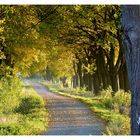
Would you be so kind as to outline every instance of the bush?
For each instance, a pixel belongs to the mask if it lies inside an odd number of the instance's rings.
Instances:
[[[40,109],[45,107],[44,101],[43,98],[42,99],[39,95],[35,94],[30,94],[26,95],[23,95],[21,98],[21,102],[17,110],[18,113],[25,114],[31,113],[34,109]]]
[[[5,79],[0,81],[0,101],[1,99],[0,106],[0,135],[29,135],[38,134],[45,130],[47,126],[47,111],[45,108],[45,104],[43,99],[41,96],[37,95],[33,88],[24,88],[24,92],[21,92],[21,82],[19,78],[15,77],[7,79]],[[29,93],[31,92],[32,94]],[[27,95],[26,93],[27,91]]]
[[[112,120],[109,120],[109,122],[106,128],[106,130],[105,134],[110,135],[130,135],[130,120],[129,115],[130,111],[130,93],[128,93],[122,90],[117,91],[114,95],[113,97],[112,94],[113,96],[112,92],[113,93],[111,88],[107,88],[109,89],[103,90],[100,92],[100,99],[102,100],[100,100],[103,106],[108,109],[113,110],[115,111],[113,112],[116,112],[120,114],[124,114],[129,116],[123,116],[113,118],[113,116],[112,115]]]
[[[25,115],[19,114],[18,113],[16,117],[13,113],[13,115],[10,115],[17,118],[13,121],[13,120],[6,122],[0,124],[0,135],[28,135],[39,134],[44,131],[45,131],[47,127],[47,123],[48,119],[47,121],[48,115],[46,109],[42,108],[43,109],[39,109],[35,110],[34,108],[33,112],[30,113]],[[8,116],[2,116],[6,118]]]
[[[1,100],[0,105],[0,112],[3,113],[8,114],[12,112],[18,107],[20,100],[21,84],[20,79],[16,77],[6,80],[0,81],[0,102]],[[10,105],[8,104],[11,103]]]
[[[111,88],[112,87],[108,87],[106,90],[102,90],[100,93],[100,95],[101,101],[104,107],[107,108],[112,109],[113,107],[113,101],[112,92],[113,92]]]
[[[108,89],[104,90],[103,89],[100,93],[101,102],[105,108],[111,109],[122,114],[129,115],[130,113],[130,93],[128,93],[122,90],[117,91],[114,95],[113,97],[112,94],[113,93],[111,88],[109,87]]]
[[[114,110],[118,111],[119,113],[129,115],[130,113],[130,102],[131,98],[130,93],[125,92],[122,90],[118,90],[120,91],[117,91],[114,97],[114,103],[113,107],[114,105]]]
[[[1,124],[0,127],[0,135],[16,135],[20,134],[21,129],[20,128],[20,127],[15,124],[10,124],[12,125],[6,124]]]
[[[105,134],[108,135],[130,135],[130,119],[122,117],[123,118],[118,118],[115,120],[109,122],[106,128]]]

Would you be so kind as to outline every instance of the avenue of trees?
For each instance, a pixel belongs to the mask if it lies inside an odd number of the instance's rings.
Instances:
[[[124,32],[121,27],[120,16],[122,7],[117,5],[93,5],[83,6],[79,5],[67,6],[46,5],[42,6],[30,5],[1,5],[0,8],[0,76],[1,82],[11,77],[20,73],[24,76],[29,76],[37,72],[45,74],[47,80],[51,80],[58,77],[66,88],[68,85],[67,81],[70,80],[73,88],[79,87],[83,87],[97,95],[101,89],[107,89],[110,85],[114,93],[120,89],[129,90],[129,85],[127,73],[127,67],[126,62],[128,63],[128,73],[130,82],[130,86],[132,90],[132,111],[131,115],[132,119],[132,134],[140,134],[140,119],[139,82],[140,81],[139,76],[139,36],[140,10],[139,6],[124,6],[122,13],[122,21]],[[122,33],[123,31],[124,43],[125,49],[123,49],[122,38]],[[126,61],[125,60],[124,50],[126,53]]]
[[[45,70],[49,73],[48,78],[55,77],[60,78],[64,85],[67,86],[67,79],[71,78],[73,87],[85,87],[89,90],[98,93],[101,88],[106,88],[110,85],[115,92],[119,89],[129,90],[129,86],[127,78],[126,64],[124,59],[121,36],[120,19],[120,14],[121,10],[120,6],[57,6],[15,6],[1,6],[0,25],[1,23],[0,32],[1,36],[0,40],[1,48],[0,52],[1,78],[7,73],[15,73],[20,72],[23,74],[29,75],[36,72]]]
[[[68,74],[64,73],[66,69],[61,71],[56,75],[61,78],[62,82],[66,85],[66,79],[70,76],[72,80],[72,84],[74,88],[79,86],[82,87],[86,87],[88,91],[92,91],[97,94],[102,88],[106,89],[109,85],[112,87],[113,91],[117,91],[119,89],[123,89],[128,92],[129,86],[127,76],[126,66],[125,59],[123,53],[122,42],[121,37],[120,14],[121,10],[120,6],[61,6],[57,8],[57,13],[52,15],[53,19],[49,25],[49,28],[51,25],[51,31],[49,37],[52,36],[52,32],[56,33],[55,34],[56,40],[60,49],[63,46],[65,46],[73,56],[70,62],[65,64],[71,64],[71,68],[68,66],[67,68],[72,71]],[[55,68],[51,66],[47,66],[55,71],[65,66],[63,60],[63,66]],[[54,41],[54,37],[52,37],[52,41]],[[69,56],[65,52],[64,55]],[[54,63],[59,63],[55,61]]]

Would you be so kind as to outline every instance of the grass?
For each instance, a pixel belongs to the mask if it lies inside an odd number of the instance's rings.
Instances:
[[[100,96],[91,96],[91,94],[88,92],[84,92],[84,94],[76,93],[75,92],[75,96],[73,91],[66,92],[69,90],[64,91],[66,90],[60,85],[59,85],[43,82],[44,85],[51,91],[61,95],[77,99],[84,103],[94,112],[102,119],[105,121],[106,125],[106,129],[104,132],[105,135],[129,135],[130,133],[130,119],[128,113],[129,107],[128,109],[130,99],[128,94],[121,91],[117,92],[115,97],[109,96],[110,93],[111,95],[111,90],[109,89],[101,91]],[[125,100],[128,102],[127,105],[127,113],[121,112],[119,110],[119,106],[120,108],[124,105],[126,105],[122,102]],[[90,96],[90,97],[87,96],[90,94]],[[110,104],[111,101],[111,106]],[[117,108],[116,106],[117,104]],[[107,103],[108,102],[110,103]]]
[[[27,85],[24,83],[22,90],[17,90],[16,88],[21,89],[18,87],[20,87],[14,79],[12,79],[10,83],[5,83],[3,84],[3,88],[0,89],[1,90],[0,94],[0,98],[6,101],[7,105],[5,106],[2,105],[4,104],[0,104],[0,135],[38,135],[45,131],[47,129],[48,123],[48,112],[45,108],[45,102],[42,97],[38,95],[31,85]],[[8,94],[8,98],[6,97],[6,93]]]

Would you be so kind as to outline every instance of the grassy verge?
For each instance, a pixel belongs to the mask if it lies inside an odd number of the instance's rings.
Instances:
[[[77,99],[81,101],[86,104],[87,104],[87,106],[101,118],[105,121],[107,125],[106,124],[106,129],[104,133],[104,134],[109,135],[129,135],[130,133],[130,120],[129,116],[124,113],[125,114],[121,114],[118,110],[118,109],[115,110],[110,107],[111,108],[107,108],[104,101],[107,101],[111,98],[106,98],[106,100],[104,95],[104,97],[98,96],[100,97],[87,97],[87,95],[86,94],[84,98],[84,96],[82,93],[81,97],[79,93],[75,93],[75,96],[74,94],[71,90],[71,92],[65,92],[64,88],[61,87],[61,86],[48,83],[44,82],[42,83],[51,91],[61,95]],[[108,104],[110,103],[110,99],[109,102]],[[105,90],[104,92],[106,92]],[[120,106],[120,103],[119,104]]]
[[[11,81],[16,83],[9,84],[6,83],[6,85],[9,85],[9,89],[4,87],[4,83],[3,86],[4,88],[2,89],[1,90],[0,98],[4,100],[5,102],[5,104],[0,103],[0,135],[38,135],[40,134],[47,129],[48,121],[48,113],[46,109],[45,108],[45,102],[42,97],[37,94],[33,88],[29,85],[22,88],[22,92],[21,90],[17,90],[18,85],[15,81]],[[9,95],[7,96],[6,97],[6,92]]]

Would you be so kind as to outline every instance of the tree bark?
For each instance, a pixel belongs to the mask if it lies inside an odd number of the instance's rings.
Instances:
[[[78,87],[78,75],[76,73],[73,77],[73,88],[74,88]]]
[[[97,70],[93,76],[93,81],[94,91],[95,95],[98,95],[100,88],[100,84],[98,75]]]
[[[123,32],[122,39],[123,37],[123,45],[125,52],[127,66],[128,72],[129,81],[131,90],[131,134],[134,135],[140,135],[140,5],[125,5],[127,6],[122,6],[122,14],[121,21]]]
[[[83,78],[84,86],[85,86],[87,90],[89,90],[88,86],[89,80],[88,73],[87,75],[85,70],[84,73]]]
[[[62,80],[63,87],[68,87],[68,84],[66,80],[67,80],[67,77],[60,78],[61,82]]]
[[[80,58],[79,61],[77,64],[77,72],[79,77],[80,87],[82,88],[84,86],[82,72],[82,64]]]
[[[111,46],[110,53],[110,57],[108,61],[109,68],[110,78],[112,90],[115,92],[118,90],[118,82],[117,75],[117,71],[114,65],[115,53],[114,47],[112,43],[111,45],[110,48]]]
[[[126,63],[124,63],[122,67],[120,69],[118,75],[119,73],[119,83],[120,89],[122,89],[126,91],[130,90],[129,81],[128,80],[128,76],[127,72]]]
[[[124,78],[124,74],[123,76],[124,73],[122,68],[121,68],[118,73],[119,75],[119,88],[121,89],[125,89],[125,88],[124,81],[125,83]]]
[[[100,47],[99,52],[99,59],[98,57],[99,61],[99,67],[101,74],[100,72],[102,79],[103,89],[106,89],[109,85],[110,84],[108,80],[108,76],[109,76],[106,63],[105,62],[105,57],[103,49]]]
[[[124,89],[125,91],[129,91],[130,89],[129,81],[128,78],[128,74],[126,64],[124,66],[123,76],[124,74]]]

